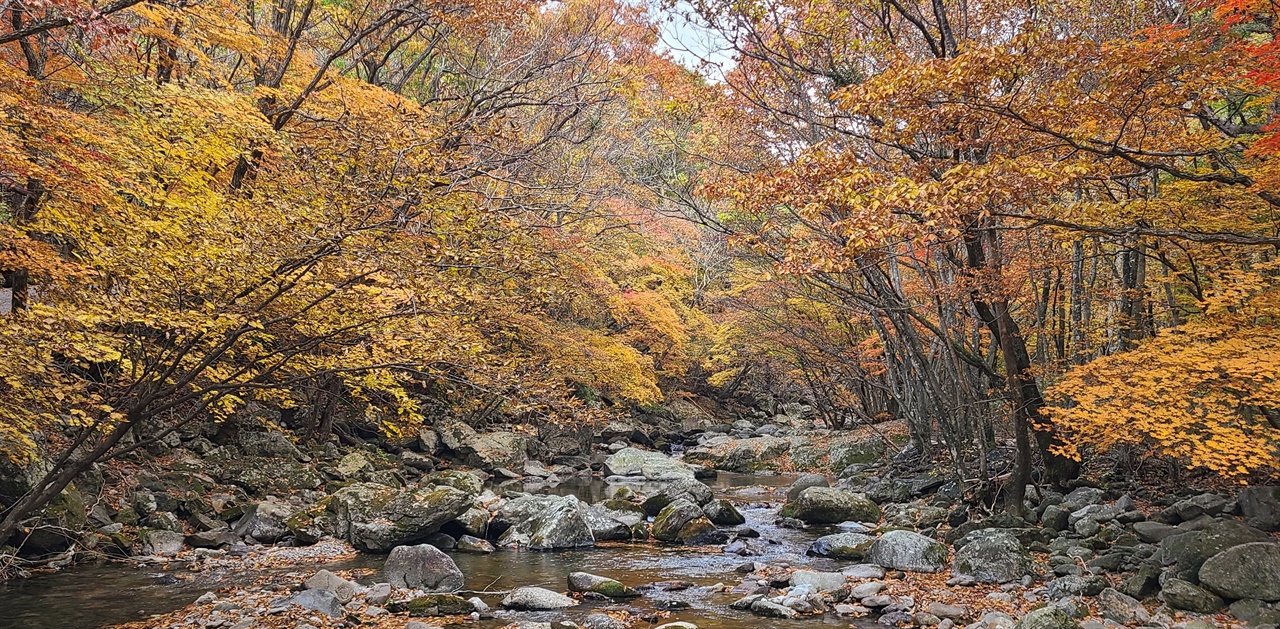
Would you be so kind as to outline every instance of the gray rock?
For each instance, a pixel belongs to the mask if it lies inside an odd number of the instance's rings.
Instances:
[[[764,598],[760,598],[751,604],[750,611],[759,615],[768,617],[788,619],[798,616],[798,612],[789,608]]]
[[[1105,492],[1101,489],[1090,487],[1079,487],[1064,496],[1061,506],[1069,512],[1074,512],[1086,506],[1098,504],[1103,502]]]
[[[1187,533],[1167,538],[1162,545],[1162,562],[1175,564],[1174,576],[1193,583],[1198,582],[1198,574],[1201,566],[1209,558],[1232,547],[1261,540],[1263,536],[1259,531],[1233,520],[1224,520],[1210,525],[1199,531]]]
[[[613,579],[584,572],[573,572],[568,575],[568,586],[570,592],[589,592],[599,594],[613,598],[630,598],[640,596],[639,592]]]
[[[935,540],[910,531],[895,530],[887,532],[871,544],[866,556],[866,560],[889,569],[917,572],[937,572],[945,568],[949,556],[946,546]],[[805,493],[815,490],[811,489]]]
[[[851,589],[849,593],[849,598],[859,600],[878,595],[886,585],[882,582],[878,581],[871,581],[856,586]]]
[[[1069,575],[1052,580],[1046,586],[1046,596],[1050,599],[1055,600],[1073,596],[1096,596],[1109,585],[1105,578],[1099,576],[1085,577]]]
[[[875,541],[873,537],[859,533],[839,533],[821,537],[814,541],[808,549],[808,554],[843,559],[862,560],[871,544]]]
[[[655,516],[668,505],[677,500],[683,499],[699,506],[709,505],[713,499],[711,488],[699,481],[692,479],[676,479],[662,485],[660,489],[641,504],[641,508],[650,516]]]
[[[847,521],[861,521],[874,522],[879,521],[881,514],[879,506],[862,495],[827,487],[811,487],[803,490],[794,501],[786,503],[780,513],[783,517],[796,518],[809,524],[835,524]]]
[[[1080,625],[1066,612],[1059,607],[1047,606],[1035,610],[1027,614],[1016,623],[1015,629],[1079,629]]]
[[[327,570],[322,569],[305,581],[306,588],[331,592],[337,598],[339,602],[345,604],[353,599],[358,585]]]
[[[563,609],[575,606],[579,603],[572,598],[547,589],[536,587],[521,587],[513,590],[504,597],[501,604],[508,609],[534,611]]]
[[[1201,585],[1227,599],[1257,599],[1265,601],[1280,601],[1280,544],[1265,542],[1255,542],[1236,546],[1222,552],[1206,560],[1200,568],[1198,575]]]
[[[609,615],[600,613],[594,613],[586,616],[582,621],[582,625],[583,629],[627,629],[627,625],[621,621]]]
[[[1214,494],[1201,494],[1191,498],[1177,502],[1173,506],[1179,517],[1186,521],[1191,521],[1203,515],[1208,515],[1212,516],[1221,513],[1227,502],[1224,497]]]
[[[431,592],[454,592],[463,588],[465,577],[452,558],[433,546],[424,544],[415,546],[400,546],[392,549],[384,565],[383,572],[387,579],[392,585],[425,590]]]
[[[372,552],[386,552],[394,547],[419,541],[438,531],[441,526],[470,508],[474,496],[450,487],[437,487],[429,490],[417,488],[402,490],[374,483],[357,483],[343,488],[312,506],[289,517],[286,524],[298,539],[311,544],[326,534],[348,541],[359,549]]]
[[[822,474],[806,474],[795,481],[789,488],[786,495],[787,502],[794,501],[802,491],[810,487],[829,487],[830,484],[826,476]]]
[[[592,505],[585,508],[582,513],[582,518],[586,523],[595,541],[627,540],[632,538],[632,531],[629,525],[613,517],[609,510],[599,505]]]
[[[1275,486],[1265,486],[1247,487],[1239,493],[1237,500],[1241,514],[1251,526],[1264,531],[1280,531],[1280,485]]]
[[[1050,505],[1045,508],[1041,518],[1041,522],[1044,527],[1054,531],[1062,531],[1067,529],[1070,515],[1065,509],[1058,505]]]
[[[331,618],[343,618],[345,613],[341,603],[337,597],[330,591],[317,589],[308,589],[272,603],[272,608],[281,609],[294,605],[323,614]]]
[[[535,550],[545,550],[593,546],[595,541],[590,527],[583,516],[585,505],[574,496],[524,495],[509,501],[500,509],[490,526],[506,527],[498,539],[499,545],[529,548]]]
[[[607,475],[626,476],[642,476],[649,480],[669,481],[679,479],[694,479],[694,471],[690,466],[659,453],[628,447],[607,457],[604,462],[604,471]]]
[[[968,534],[957,543],[960,548],[955,555],[953,576],[969,576],[980,582],[987,583],[1006,583],[1018,580],[1030,573],[1030,556],[1017,538],[1012,533],[999,529],[983,529]]]
[[[884,578],[886,572],[883,567],[873,564],[855,564],[842,568],[841,572],[847,577],[858,579],[879,579]]]
[[[698,506],[684,499],[677,499],[662,510],[655,519],[652,528],[652,536],[661,541],[696,544],[708,541],[715,532],[715,527]]]
[[[1112,588],[1107,588],[1097,595],[1098,610],[1102,616],[1122,624],[1146,624],[1150,619],[1150,614],[1139,601]]]
[[[1172,578],[1164,581],[1161,598],[1172,608],[1200,613],[1212,613],[1223,607],[1224,603],[1220,597],[1192,583],[1180,579]]]
[[[704,513],[712,523],[721,526],[737,526],[745,523],[746,519],[734,506],[729,500],[719,499],[710,502],[703,506]]]
[[[961,606],[951,605],[938,602],[932,602],[927,606],[926,611],[931,614],[939,618],[946,619],[950,619],[954,621],[959,621],[969,616],[968,610]]]
[[[834,592],[845,585],[845,575],[837,572],[822,572],[810,570],[797,570],[791,574],[789,585],[793,587],[808,585],[815,591],[822,592]]]
[[[459,552],[477,554],[488,554],[495,551],[494,546],[486,540],[469,535],[464,535],[457,539],[456,550]]]
[[[1159,579],[1160,571],[1158,567],[1148,564],[1144,564],[1136,571],[1134,575],[1122,583],[1118,589],[1124,594],[1137,599],[1142,599],[1155,594],[1160,590]]]
[[[180,532],[156,529],[143,529],[138,536],[144,553],[159,556],[174,556],[181,552],[184,546],[185,535]]]
[[[1171,536],[1183,532],[1175,526],[1151,521],[1133,523],[1134,532],[1138,539],[1146,543],[1158,543]]]
[[[385,605],[389,599],[392,591],[390,583],[377,583],[370,587],[369,591],[365,594],[365,600],[372,605]]]

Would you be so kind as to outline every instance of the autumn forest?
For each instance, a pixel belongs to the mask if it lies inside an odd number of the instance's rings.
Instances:
[[[0,0],[0,582],[106,559],[310,544],[329,537],[388,557],[438,536],[535,549],[549,534],[506,539],[530,524],[511,515],[512,489],[564,478],[672,480],[658,469],[765,478],[818,474],[877,509],[828,520],[803,517],[811,490],[792,484],[778,527],[881,521],[953,544],[956,581],[973,523],[1052,534],[1014,542],[1046,555],[1048,579],[1106,574],[1155,626],[1188,627],[1181,611],[1245,623],[1234,601],[1255,601],[1280,623],[1280,590],[1221,585],[1210,558],[1168,560],[1154,592],[1123,589],[1145,565],[1135,551],[1113,568],[1053,559],[1081,545],[1104,558],[1121,543],[1077,522],[1125,531],[1158,521],[1199,532],[1225,521],[1273,547],[1280,524],[1280,492],[1265,492],[1280,476],[1280,7],[1266,0]],[[355,506],[333,509],[352,488],[407,493],[445,488],[468,496],[404,539],[357,535]],[[945,616],[917,594],[905,611],[852,599],[746,604],[747,614],[785,619],[856,606],[889,626],[984,623],[985,615]],[[675,515],[657,506],[644,536],[698,547],[717,540],[684,520],[666,540],[658,533]],[[887,593],[904,596],[916,576],[873,547],[855,557],[890,570]],[[402,628],[416,598],[387,616],[322,620]],[[645,609],[603,614],[628,627],[665,623]],[[1171,579],[1218,598],[1218,606],[1182,604]],[[1117,496],[1146,522],[1095,516]],[[1021,598],[999,610],[1022,628],[1037,613]],[[336,513],[337,529],[297,520],[308,508]],[[269,536],[264,499],[293,514]],[[488,531],[452,527],[468,510],[481,512]],[[722,532],[716,502],[691,501]],[[924,504],[898,522],[892,504]],[[179,534],[168,554],[155,531]],[[236,459],[270,471],[259,482]],[[1100,498],[1072,505],[1083,487]],[[1066,510],[1061,529],[1045,513]]]

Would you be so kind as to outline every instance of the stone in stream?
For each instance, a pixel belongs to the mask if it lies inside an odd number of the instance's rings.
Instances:
[[[955,555],[953,575],[971,577],[978,582],[987,583],[1006,583],[1018,580],[1031,571],[1031,563],[1030,556],[1017,538],[1010,532],[1000,529],[983,529],[969,533],[956,543],[959,548]]]
[[[502,601],[502,606],[512,610],[532,611],[555,610],[576,606],[578,603],[575,599],[547,589],[536,587],[527,586],[517,588],[508,593]]]
[[[814,541],[806,552],[810,555],[823,556],[838,559],[848,559],[859,560],[863,558],[875,538],[859,533],[839,533],[821,537]]]
[[[407,613],[412,617],[429,617],[466,615],[475,611],[474,605],[469,601],[453,594],[439,593],[418,597],[406,602],[400,602],[389,604],[386,609],[394,613]]]
[[[721,543],[725,536],[719,532],[698,506],[684,499],[677,499],[662,510],[654,520],[652,534],[655,539],[668,542],[678,542],[690,545],[710,543]]]
[[[777,618],[788,619],[798,616],[798,612],[794,610],[764,598],[761,598],[751,603],[750,610],[758,615]]]
[[[655,516],[668,505],[677,500],[683,499],[700,506],[709,504],[714,498],[710,487],[694,479],[678,479],[666,484],[655,494],[642,502],[641,507],[648,516]]]
[[[862,495],[827,487],[809,487],[802,491],[794,500],[785,504],[780,513],[781,517],[796,518],[808,524],[836,524],[847,521],[863,521],[874,522],[879,520],[881,516],[880,507]]]
[[[488,554],[495,551],[494,546],[486,540],[469,535],[464,535],[457,539],[456,551],[464,553],[483,554]]]
[[[593,546],[595,541],[590,527],[583,517],[585,505],[574,496],[523,495],[504,504],[490,525],[502,531],[497,543],[504,546],[525,547],[534,550],[546,550]]]
[[[1271,602],[1280,600],[1280,544],[1265,542],[1255,542],[1236,546],[1207,559],[1200,568],[1198,574],[1201,584],[1207,589],[1229,599],[1256,599]]]
[[[796,500],[801,492],[810,487],[829,487],[830,484],[826,476],[822,474],[806,474],[792,483],[787,492],[786,497],[788,502]]]
[[[570,592],[589,592],[599,594],[613,598],[628,598],[641,596],[639,592],[613,579],[584,572],[573,572],[568,575],[568,586]]]
[[[710,521],[715,524],[721,526],[735,526],[745,524],[746,520],[744,516],[736,509],[730,501],[721,499],[710,502],[703,506],[703,511]]]
[[[416,546],[399,546],[392,550],[387,559],[383,569],[386,578],[392,585],[424,590],[432,592],[453,592],[461,589],[464,585],[464,576],[452,558],[433,546],[424,544]]]
[[[611,616],[601,613],[594,613],[586,616],[582,621],[582,625],[583,629],[627,629],[627,625],[621,621]]]
[[[866,557],[867,561],[889,569],[913,572],[937,572],[946,567],[948,556],[947,547],[938,541],[910,531],[894,530],[887,532],[873,542],[869,548]]]
[[[695,479],[694,470],[688,465],[657,452],[646,451],[628,447],[608,456],[603,464],[605,474],[617,476],[642,476],[648,480],[665,481],[680,479]]]
[[[608,510],[598,505],[587,506],[581,514],[595,541],[627,540],[632,538],[632,530],[628,525],[610,515]]]

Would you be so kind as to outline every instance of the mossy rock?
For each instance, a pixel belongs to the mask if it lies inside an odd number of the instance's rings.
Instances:
[[[467,615],[475,611],[474,605],[467,600],[453,594],[430,594],[404,602],[393,603],[388,606],[388,610],[394,613],[407,613],[412,617],[429,617]]]

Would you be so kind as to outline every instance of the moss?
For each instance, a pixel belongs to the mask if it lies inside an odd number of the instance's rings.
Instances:
[[[452,616],[469,614],[476,610],[468,600],[451,594],[430,594],[405,602],[393,603],[388,606],[389,611],[397,613],[407,612],[410,617]]]
[[[590,591],[614,598],[626,598],[637,597],[641,594],[633,589],[617,581],[605,581],[593,587]]]

